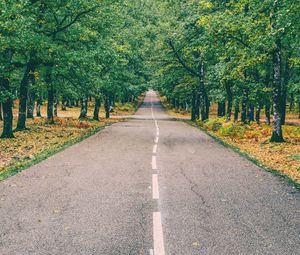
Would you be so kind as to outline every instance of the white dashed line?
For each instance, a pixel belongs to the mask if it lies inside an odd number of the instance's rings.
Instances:
[[[157,156],[152,156],[152,168],[153,170],[157,170],[156,157]]]
[[[153,232],[154,250],[154,255],[165,255],[164,245],[163,236],[162,226],[161,219],[161,213],[159,212],[154,212],[153,215]]]
[[[153,174],[152,177],[152,189],[153,199],[158,200],[159,198],[158,182],[158,176],[157,174]]]
[[[156,143],[153,147],[153,153],[157,153],[157,145]]]
[[[150,255],[165,255],[163,236],[162,224],[161,219],[161,213],[159,212],[153,212],[153,232],[154,250],[150,249],[149,251]],[[151,111],[152,119],[154,120],[156,128],[156,137],[154,141],[155,143],[153,147],[153,154],[156,154],[158,145],[160,132],[157,120],[155,118],[153,108],[153,99],[151,95]],[[152,196],[154,200],[158,200],[159,198],[159,189],[158,178],[158,174],[152,174]],[[152,168],[153,170],[157,170],[156,156],[152,154]]]

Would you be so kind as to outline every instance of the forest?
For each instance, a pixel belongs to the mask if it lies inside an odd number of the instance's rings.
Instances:
[[[45,1],[41,0],[19,1],[10,0],[0,2],[0,97],[1,109],[0,118],[4,122],[3,127],[2,138],[15,138],[15,132],[26,130],[26,121],[35,117],[46,117],[46,122],[54,124],[58,111],[65,111],[71,107],[79,107],[78,116],[82,119],[87,117],[88,99],[94,99],[94,108],[93,119],[99,120],[99,112],[102,101],[108,119],[109,118],[111,106],[118,102],[132,102],[145,90],[149,75],[143,59],[147,58],[148,50],[145,24],[147,17],[139,13],[140,6],[130,2],[93,0],[89,1],[80,0],[72,1]],[[42,116],[41,108],[44,104],[46,108],[46,116]],[[15,108],[17,108],[17,114],[13,114]]]
[[[271,142],[284,142],[282,127],[286,122],[286,114],[292,114],[295,120],[300,117],[300,24],[300,1],[260,0],[200,0],[196,1],[160,0],[114,1],[98,0],[86,1],[82,0],[66,1],[23,0],[19,1],[8,0],[0,2],[0,118],[3,123],[2,138],[14,138],[19,131],[26,130],[26,120],[41,117],[41,106],[46,106],[46,122],[54,124],[58,113],[77,105],[80,119],[87,118],[89,100],[94,102],[93,118],[99,121],[99,110],[103,104],[107,119],[112,106],[117,102],[125,103],[134,101],[139,95],[150,87],[155,88],[168,102],[173,108],[185,110],[191,115],[191,120],[207,121],[211,116],[211,109],[217,105],[217,116],[226,120],[248,124],[252,122],[265,123],[272,126]]]

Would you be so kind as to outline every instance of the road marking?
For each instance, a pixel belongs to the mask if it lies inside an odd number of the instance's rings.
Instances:
[[[157,174],[153,174],[152,177],[152,187],[153,199],[159,199],[159,195],[158,182],[158,176]]]
[[[161,217],[161,213],[159,212],[154,212],[153,215],[153,230],[154,248],[154,255],[165,255],[164,245],[163,236],[162,226]]]
[[[153,147],[153,153],[157,153],[157,145],[156,143]]]
[[[163,236],[162,224],[161,219],[161,213],[159,212],[153,212],[153,233],[154,249],[150,249],[149,251],[150,255],[165,255]],[[157,120],[155,118],[153,108],[153,98],[151,95],[151,111],[152,119],[154,120],[156,128],[156,134],[155,143],[153,147],[153,154],[156,154],[158,145],[160,132]],[[158,200],[159,198],[158,178],[158,174],[152,174],[152,193],[153,199]],[[157,171],[157,167],[156,156],[152,155],[152,169]]]
[[[156,157],[157,156],[152,156],[152,168],[153,170],[157,170]]]

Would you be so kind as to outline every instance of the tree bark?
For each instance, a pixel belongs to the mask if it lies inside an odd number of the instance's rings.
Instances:
[[[229,122],[231,120],[232,110],[232,101],[233,97],[231,89],[232,82],[230,81],[225,81],[225,88],[227,95],[228,104],[227,105],[227,109],[226,122]]]
[[[19,101],[19,106],[18,119],[17,126],[16,130],[20,131],[26,129],[26,112],[27,108],[28,90],[29,81],[30,79],[31,65],[29,62],[26,66],[23,77],[20,84],[20,89],[19,94],[20,92]]]
[[[246,90],[243,91],[242,105],[241,120],[243,123],[247,123],[247,114],[248,98],[248,91]]]
[[[258,105],[256,109],[256,113],[255,117],[257,125],[258,124],[260,124],[260,119],[261,107]]]
[[[109,119],[110,117],[110,106],[111,102],[110,101],[110,97],[107,95],[105,95],[104,106],[105,107],[106,119]]]
[[[59,99],[58,99],[56,90],[54,90],[54,94],[53,97],[54,95],[53,106],[53,113],[56,118],[58,115],[58,107]]]
[[[281,67],[282,61],[281,42],[279,38],[275,38],[275,45],[272,51],[273,71],[273,79],[272,83],[273,91],[273,116],[272,131],[272,135],[270,141],[273,142],[284,142],[282,131],[281,120],[281,93],[282,72]],[[270,28],[273,33],[276,28],[276,19],[275,14],[278,10],[278,1],[274,1],[273,9],[270,15]]]
[[[280,112],[281,118],[281,125],[284,125],[286,120],[286,112],[287,90],[290,77],[290,75],[289,77],[290,71],[289,62],[290,54],[287,54],[285,61],[284,72],[284,76],[282,80],[281,89],[282,93],[281,91],[281,114]]]
[[[195,91],[193,91],[192,99],[192,103],[191,116],[191,121],[195,121],[196,119],[196,98]]]
[[[210,103],[209,97],[208,96],[207,91],[205,87],[206,86],[203,86],[203,90],[204,104],[204,117],[202,117],[203,122],[204,121],[209,119]]]
[[[195,116],[196,120],[200,119],[200,115],[201,99],[201,94],[199,90],[198,90],[196,95],[195,106]]]
[[[54,102],[54,91],[52,79],[52,66],[48,66],[46,71],[46,75],[45,79],[47,86],[48,101],[47,108],[47,118],[49,122],[49,123],[54,124],[54,114],[53,110]]]
[[[225,102],[218,102],[217,116],[219,117],[223,117],[225,116],[225,112],[226,104]]]
[[[265,108],[265,114],[266,120],[266,124],[269,125],[271,124],[271,112],[270,107],[271,109],[270,104],[271,103],[266,103]]]
[[[253,104],[250,104],[248,108],[248,112],[247,117],[249,122],[253,122],[255,119],[254,118],[254,114],[255,108]]]
[[[2,106],[2,103],[0,103],[0,121],[3,121]]]
[[[282,133],[280,110],[281,110],[281,78],[281,49],[280,42],[276,40],[276,46],[273,51],[273,116],[272,133],[271,142],[282,142],[284,141]]]
[[[41,113],[41,109],[42,101],[43,101],[42,96],[38,96],[37,98],[36,111],[37,117],[42,117]]]
[[[287,89],[286,87],[282,87],[283,91],[282,89],[281,98],[281,114],[280,112],[281,125],[285,125],[286,119],[286,103],[287,93]]]
[[[238,121],[239,113],[240,111],[239,102],[236,102],[235,105],[234,116],[234,120],[235,122]]]
[[[86,118],[87,116],[87,110],[88,98],[86,97],[82,98],[81,99],[81,109],[79,118],[82,119]]]
[[[28,96],[27,112],[27,118],[29,118],[33,119],[34,118],[34,114],[35,98],[35,94],[34,92],[30,92]]]
[[[10,82],[8,78],[1,78],[0,81],[0,87],[2,84],[3,90],[4,91],[5,91],[7,95],[4,102],[2,102],[3,112],[3,118],[4,122],[3,125],[3,129],[2,133],[1,138],[14,138],[13,129],[13,112],[12,108],[13,106],[13,102],[12,98],[10,94],[11,90],[10,86]]]
[[[295,106],[295,102],[294,95],[292,92],[290,95],[290,100],[289,111],[292,112],[293,112]]]
[[[99,121],[99,115],[101,104],[101,99],[100,97],[96,97],[95,99],[95,103],[94,114],[93,119]]]
[[[29,92],[28,97],[27,114],[27,118],[29,118],[33,119],[34,117],[34,110],[36,95],[34,89],[35,83],[36,83],[34,71],[36,70],[31,70],[30,74],[30,78],[31,84],[33,87],[33,89]]]
[[[198,66],[199,84],[199,106],[201,105],[200,102],[201,95],[203,99],[202,107],[202,111],[201,118],[203,122],[209,118],[209,113],[210,103],[207,92],[205,86],[205,81],[204,64],[201,54],[199,54],[199,62]]]
[[[62,105],[61,109],[62,111],[66,111],[67,109],[66,110],[68,100],[67,100],[66,96],[63,95],[62,98],[62,103],[61,107]]]

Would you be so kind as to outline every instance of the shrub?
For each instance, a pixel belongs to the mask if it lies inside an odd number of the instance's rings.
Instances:
[[[232,124],[220,127],[219,134],[222,136],[228,136],[235,137],[244,138],[244,135],[243,128],[235,123],[232,123]]]
[[[211,131],[217,132],[218,131],[222,128],[223,124],[222,126],[222,119],[216,118],[218,119],[212,119],[205,122],[204,125],[205,128]]]

